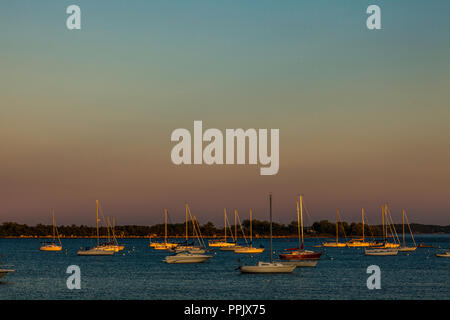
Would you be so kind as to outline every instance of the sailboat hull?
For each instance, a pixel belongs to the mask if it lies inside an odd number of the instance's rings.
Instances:
[[[45,245],[40,247],[40,251],[57,252],[62,250],[62,246],[54,245]]]
[[[279,255],[280,259],[283,260],[317,260],[321,258],[322,252],[315,252],[306,250],[304,251],[295,251],[290,253],[280,254]]]
[[[317,259],[315,260],[285,260],[281,261],[282,264],[287,265],[294,265],[297,267],[314,267],[317,265],[318,261]]]
[[[388,248],[379,248],[375,249],[365,249],[364,251],[365,255],[372,256],[390,256],[397,255],[399,250],[398,249]]]
[[[207,260],[213,256],[211,256],[198,254],[185,253],[182,253],[171,256],[167,256],[163,261],[169,264],[186,264],[197,263],[201,263]]]
[[[345,243],[341,243],[331,242],[329,243],[323,243],[323,245],[322,243],[323,247],[346,247],[346,244]]]
[[[218,241],[220,242],[209,242],[208,245],[210,247],[220,247],[218,248],[227,247],[234,247],[236,243],[224,242]]]
[[[110,250],[106,250],[103,248],[95,247],[95,248],[84,250],[79,250],[78,253],[79,256],[109,256],[114,255],[115,251]]]
[[[401,252],[411,252],[416,250],[418,248],[416,247],[402,247],[398,248],[398,251]]]
[[[2,278],[8,274],[9,273],[14,273],[14,270],[6,269],[0,269],[0,278]]]
[[[293,271],[296,267],[295,265],[287,265],[280,263],[267,263],[259,262],[258,265],[254,266],[242,266],[239,268],[242,274],[243,273],[261,274],[272,273],[292,273]]]
[[[258,254],[263,252],[264,250],[264,248],[260,248],[246,247],[242,247],[244,248],[239,248],[233,251],[237,254]]]

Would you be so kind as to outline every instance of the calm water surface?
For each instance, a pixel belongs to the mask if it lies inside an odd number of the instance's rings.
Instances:
[[[94,239],[63,239],[63,251],[58,253],[44,252],[39,251],[39,239],[0,239],[0,251],[3,267],[12,267],[16,272],[0,279],[0,299],[450,299],[450,259],[434,257],[435,253],[450,247],[450,235],[416,235],[416,241],[432,244],[437,248],[419,248],[413,253],[401,253],[397,256],[375,257],[365,256],[361,248],[326,248],[316,268],[297,268],[292,274],[270,275],[247,275],[235,270],[239,263],[254,264],[260,260],[269,261],[269,240],[254,240],[254,246],[263,245],[266,249],[263,254],[254,256],[240,255],[215,249],[210,260],[202,264],[173,265],[162,262],[167,253],[150,249],[148,239],[123,239],[125,250],[113,256],[91,257],[77,256],[76,252],[80,247],[96,244]],[[66,267],[75,264],[81,268],[81,290],[69,290],[66,286]],[[366,284],[367,277],[366,268],[373,263],[381,268],[381,290],[368,290]],[[296,246],[296,240],[274,239],[273,244],[276,253],[285,248]],[[313,249],[312,245],[319,244],[320,239],[306,239],[306,248]]]

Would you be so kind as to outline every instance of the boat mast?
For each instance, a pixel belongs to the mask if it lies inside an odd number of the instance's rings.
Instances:
[[[304,196],[300,195],[300,212],[301,230],[301,249],[305,248],[304,247],[304,242],[303,225],[303,197]]]
[[[250,209],[250,247],[252,247],[252,209]]]
[[[337,208],[336,210],[336,245],[338,242],[338,214],[339,210]]]
[[[107,227],[108,239],[108,243],[112,242],[111,241],[110,236],[110,220],[108,215],[107,220]]]
[[[96,218],[97,234],[97,246],[99,246],[99,226],[98,222],[99,224],[98,211],[98,200],[96,200]]]
[[[54,212],[54,208],[51,209],[52,213],[52,228],[53,240],[55,243],[56,238],[55,240],[55,221]]]
[[[384,204],[382,207],[382,223],[383,237],[386,243],[385,229],[384,226]]]
[[[298,240],[299,242],[298,247],[300,250],[301,244],[301,239],[300,241],[301,237],[300,224],[300,219],[299,206],[299,202],[297,199],[296,203],[297,207],[297,218],[298,222],[297,220],[298,228]]]
[[[186,214],[186,221],[185,219],[186,223],[186,245],[188,241],[188,205],[186,202],[185,206]]]
[[[270,262],[271,264],[273,260],[272,259],[272,194],[269,195],[270,209]]]
[[[167,208],[165,208],[165,233],[164,242],[166,245],[167,241]]]
[[[402,224],[403,240],[403,245],[405,248],[405,239],[404,220],[405,211],[406,210],[402,209]]]
[[[237,244],[237,212],[236,208],[234,212],[235,222],[235,241]]]
[[[362,208],[362,229],[363,243],[364,241],[364,208]]]
[[[224,234],[225,232],[224,238],[224,242],[226,242],[227,230],[227,224],[226,219],[227,221],[226,212],[226,208],[224,208]]]

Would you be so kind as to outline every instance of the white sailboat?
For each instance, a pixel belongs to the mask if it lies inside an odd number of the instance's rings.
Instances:
[[[197,254],[189,252],[181,252],[179,253],[174,254],[176,255],[167,256],[163,261],[170,264],[184,264],[197,263],[201,263],[207,260],[213,256],[208,255],[198,254]]]
[[[272,246],[272,197],[271,193],[269,197],[270,209],[270,262],[258,262],[258,264],[254,266],[239,266],[241,273],[254,273],[258,274],[263,273],[263,274],[268,273],[292,273],[296,266],[294,265],[288,265],[277,262],[273,262],[272,255],[273,251]]]
[[[99,236],[99,221],[100,221],[98,217],[98,200],[96,200],[96,216],[97,236],[97,246],[92,248],[87,248],[81,249],[78,251],[78,255],[83,256],[107,256],[112,255],[116,252],[114,250],[110,250],[105,246],[100,245]]]

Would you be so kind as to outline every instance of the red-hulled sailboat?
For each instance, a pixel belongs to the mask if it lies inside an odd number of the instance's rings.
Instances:
[[[317,260],[321,258],[322,252],[317,252],[309,250],[304,250],[303,229],[303,198],[300,194],[300,206],[297,200],[297,216],[298,220],[299,240],[299,248],[291,248],[285,249],[286,252],[279,254],[280,260],[287,260],[291,261],[300,260]]]

